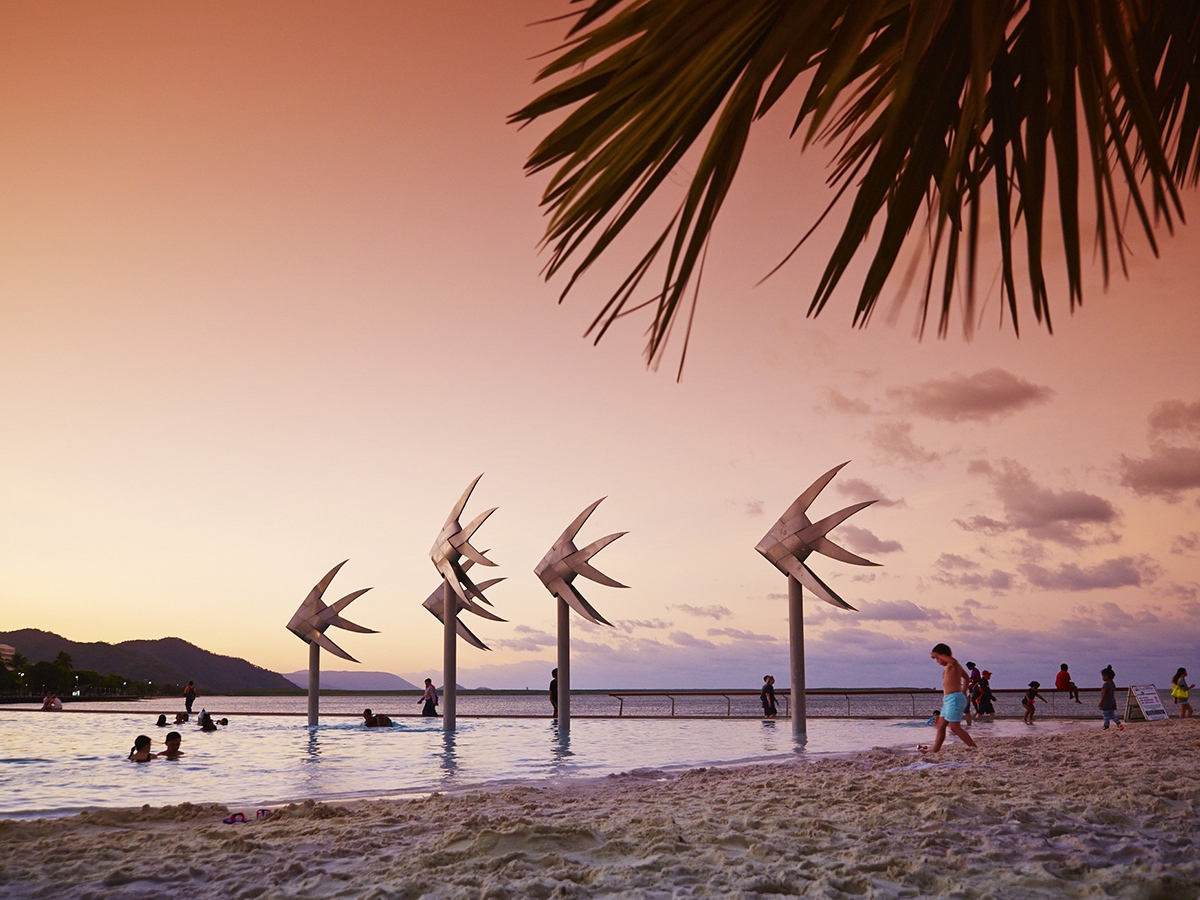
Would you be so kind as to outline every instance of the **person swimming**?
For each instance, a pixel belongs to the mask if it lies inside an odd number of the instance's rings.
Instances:
[[[138,735],[135,739],[134,744],[130,751],[128,758],[130,761],[141,762],[149,761],[155,758],[155,754],[150,751],[151,741],[150,737],[146,735]]]

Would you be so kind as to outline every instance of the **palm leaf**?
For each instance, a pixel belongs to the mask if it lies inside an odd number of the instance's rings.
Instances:
[[[679,208],[599,312],[589,331],[598,341],[617,319],[650,304],[646,360],[658,364],[689,288],[694,312],[704,254],[739,167],[753,123],[794,93],[797,103],[793,130],[804,141],[839,145],[830,176],[834,204],[849,196],[848,216],[807,308],[815,316],[830,303],[859,252],[871,254],[852,318],[865,327],[916,226],[926,229],[928,262],[919,297],[921,323],[936,307],[939,336],[947,334],[960,293],[965,334],[974,328],[981,207],[991,202],[999,222],[1000,290],[1012,327],[1019,333],[1014,249],[1022,231],[1032,313],[1049,330],[1052,304],[1043,260],[1049,169],[1053,166],[1070,310],[1083,301],[1078,184],[1087,165],[1095,199],[1095,238],[1106,280],[1111,243],[1125,268],[1124,204],[1157,254],[1156,229],[1183,217],[1178,187],[1200,182],[1200,0],[579,0],[577,11],[564,43],[538,77],[553,84],[510,119],[520,124],[561,117],[528,158],[527,172],[552,171],[542,202],[551,214],[543,244],[550,250],[546,278],[571,267],[561,301],[634,220],[690,151],[699,159]],[[660,271],[659,288],[643,300],[637,294],[651,270]]]

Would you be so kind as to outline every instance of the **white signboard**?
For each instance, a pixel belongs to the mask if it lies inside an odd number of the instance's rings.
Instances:
[[[1127,708],[1125,716],[1126,720],[1133,720],[1144,719],[1148,721],[1164,720],[1169,717],[1155,686],[1156,685],[1131,685],[1128,690]]]

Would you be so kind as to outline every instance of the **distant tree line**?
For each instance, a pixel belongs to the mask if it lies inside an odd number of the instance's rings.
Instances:
[[[147,696],[182,693],[182,688],[176,684],[156,684],[131,678],[118,674],[102,674],[91,670],[75,669],[70,654],[61,650],[53,660],[32,663],[20,653],[14,653],[10,668],[0,664],[0,694],[17,695],[25,694],[41,696],[51,691],[61,697],[138,696]]]

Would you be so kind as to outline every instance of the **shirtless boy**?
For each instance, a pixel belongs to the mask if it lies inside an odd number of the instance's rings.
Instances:
[[[945,739],[947,728],[969,747],[974,749],[977,745],[961,724],[967,704],[967,692],[970,687],[970,678],[964,667],[954,658],[948,645],[940,643],[932,647],[931,658],[944,667],[943,682],[944,697],[941,713],[936,722],[937,730],[933,746],[927,750],[934,753],[939,751]],[[922,746],[920,751],[925,752],[927,748]]]

